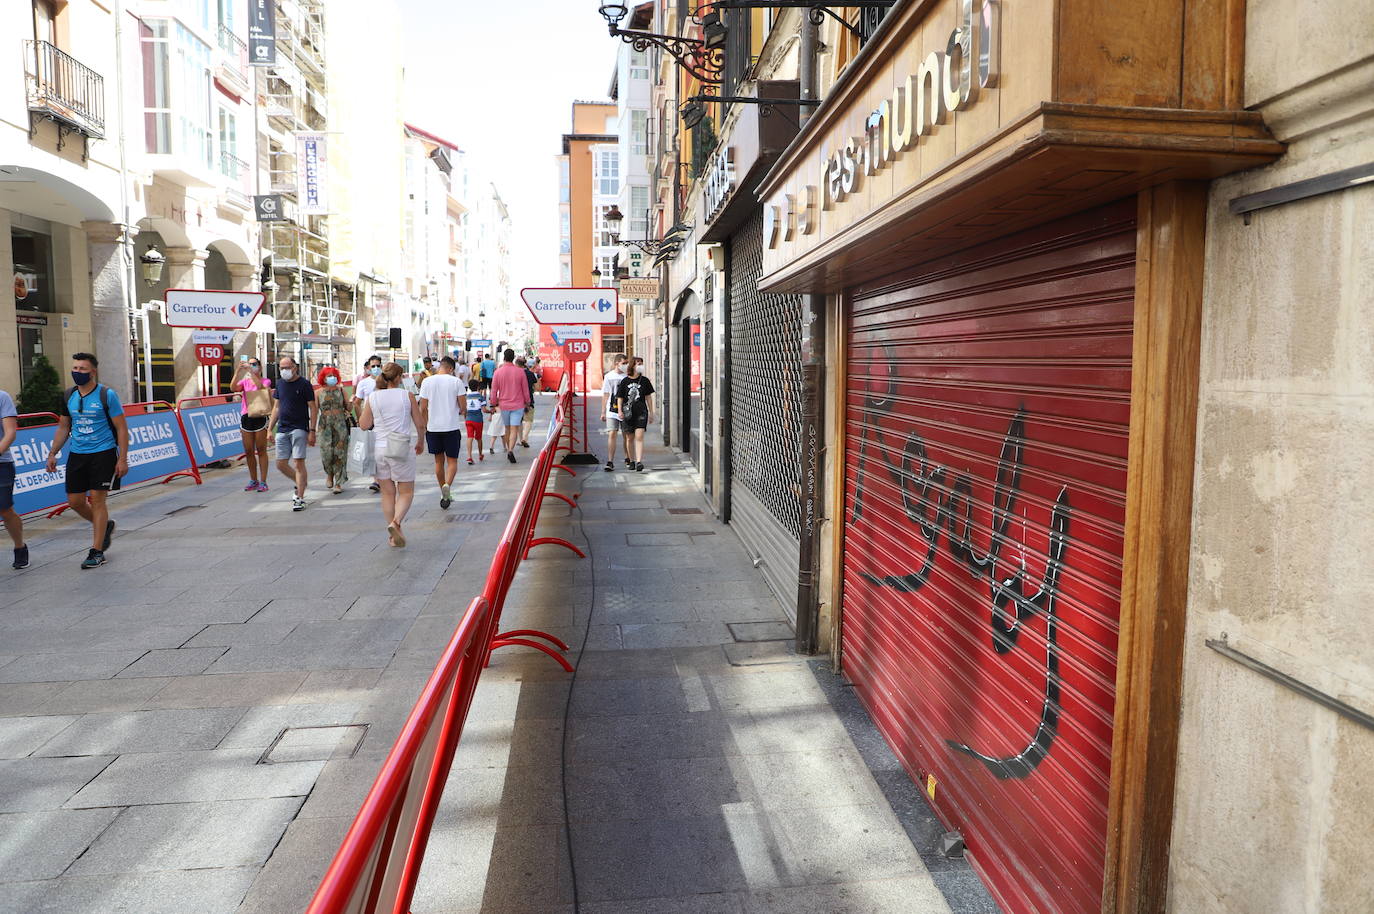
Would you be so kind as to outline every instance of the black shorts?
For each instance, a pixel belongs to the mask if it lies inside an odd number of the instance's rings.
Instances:
[[[117,461],[117,449],[112,448],[104,451],[92,453],[68,453],[66,466],[65,485],[67,494],[82,494],[92,491],[116,492],[120,486],[120,477],[114,474]]]
[[[13,491],[16,475],[16,467],[13,461],[0,462],[0,511],[5,511],[13,508]]]
[[[243,414],[240,421],[241,430],[247,432],[256,432],[266,430],[269,417],[265,416],[255,417]]]
[[[462,435],[460,430],[455,429],[448,431],[436,432],[426,431],[425,435],[428,453],[435,455],[443,454],[452,459],[458,459],[461,453],[461,447]]]
[[[632,413],[627,415],[622,416],[621,427],[624,432],[630,432],[640,429],[647,429],[648,425],[648,418],[647,413],[637,414]]]

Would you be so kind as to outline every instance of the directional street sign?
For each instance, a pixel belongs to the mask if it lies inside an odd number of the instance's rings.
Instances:
[[[595,327],[591,325],[559,325],[556,330],[550,331],[553,342],[557,345],[561,345],[570,339],[592,339],[595,333]]]
[[[242,291],[169,289],[166,294],[164,308],[164,322],[166,326],[237,330],[246,329],[262,308],[264,297],[263,293]]]
[[[586,288],[527,288],[521,290],[521,296],[537,322],[541,324],[615,324],[620,322],[617,293],[614,289],[598,287]]]
[[[192,344],[217,344],[223,346],[229,346],[234,340],[234,331],[226,330],[197,330],[192,332]]]

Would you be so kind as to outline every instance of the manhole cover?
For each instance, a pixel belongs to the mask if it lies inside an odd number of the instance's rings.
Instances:
[[[703,510],[699,508],[668,508],[667,513],[675,515],[698,515],[703,513]]]
[[[281,731],[259,760],[258,764],[265,764],[350,758],[356,753],[368,728],[368,724],[351,724],[298,727],[288,727]]]
[[[167,512],[165,516],[170,516],[185,512],[194,511],[202,509],[206,506],[203,505],[186,505]]]
[[[489,521],[491,516],[489,513],[463,513],[461,514],[452,514],[446,515],[446,521],[451,523],[456,522],[470,522],[477,523]]]

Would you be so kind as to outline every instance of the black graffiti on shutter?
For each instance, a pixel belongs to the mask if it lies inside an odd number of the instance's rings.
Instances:
[[[899,468],[878,456],[891,479],[901,490],[903,510],[928,545],[919,566],[902,574],[877,576],[863,570],[860,574],[867,582],[903,593],[915,593],[927,584],[939,550],[941,529],[945,530],[948,552],[975,577],[987,580],[991,607],[992,646],[998,655],[1011,652],[1026,621],[1039,612],[1046,616],[1045,687],[1040,721],[1024,749],[1011,756],[990,756],[958,741],[947,740],[947,746],[978,759],[996,778],[1026,778],[1048,754],[1056,735],[1061,712],[1061,683],[1056,604],[1068,540],[1070,508],[1067,485],[1061,488],[1051,512],[1044,575],[1032,594],[1024,561],[1019,569],[1004,561],[1002,573],[998,568],[1015,512],[1024,460],[1025,408],[1017,410],[1003,439],[994,486],[991,536],[987,551],[981,554],[973,541],[973,488],[971,476],[959,475],[949,482],[950,471],[929,461],[924,440],[914,431],[906,439]],[[890,378],[885,397],[865,396],[865,427],[878,435],[882,417],[892,409],[896,381]],[[870,446],[868,433],[860,443],[853,520],[860,518]]]

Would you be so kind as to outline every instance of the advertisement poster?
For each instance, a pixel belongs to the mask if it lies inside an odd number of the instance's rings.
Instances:
[[[215,461],[237,457],[244,452],[240,430],[241,405],[238,401],[226,403],[181,409],[181,417],[198,467]]]
[[[298,212],[305,215],[320,215],[329,213],[326,191],[327,134],[316,132],[296,133],[297,155]]]
[[[187,469],[191,466],[175,413],[166,411],[158,413],[126,416],[129,429],[129,471],[120,484],[125,487]],[[45,464],[52,445],[55,424],[21,429],[11,449],[16,465],[14,496],[16,512],[23,514],[44,510],[66,503],[65,480],[65,451],[55,474],[47,474]]]

